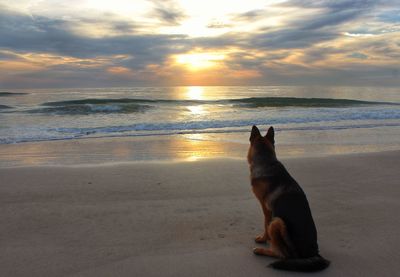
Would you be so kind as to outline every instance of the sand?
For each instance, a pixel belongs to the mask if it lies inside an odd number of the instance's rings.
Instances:
[[[262,212],[250,189],[247,163],[243,160],[222,159],[176,163],[119,164],[96,166],[57,167],[25,167],[0,169],[0,276],[239,276],[280,276],[305,275],[278,271],[265,267],[275,259],[255,256],[251,252],[254,246],[253,237],[262,231]],[[400,268],[400,188],[399,184],[400,152],[383,152],[381,153],[282,160],[289,170],[307,193],[319,234],[320,253],[333,262],[327,270],[312,275],[322,276],[398,276]]]

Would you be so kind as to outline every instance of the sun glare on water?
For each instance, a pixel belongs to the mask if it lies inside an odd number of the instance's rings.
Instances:
[[[186,93],[187,98],[191,100],[199,100],[203,98],[202,96],[204,91],[204,88],[199,86],[192,86],[187,88]]]
[[[204,88],[199,86],[191,86],[193,87],[188,87],[185,94],[186,94],[186,98],[192,100],[200,100],[204,99],[203,92],[204,92]],[[188,112],[189,110],[192,115],[202,115],[207,113],[203,106],[201,105],[194,105],[190,106],[187,106]]]

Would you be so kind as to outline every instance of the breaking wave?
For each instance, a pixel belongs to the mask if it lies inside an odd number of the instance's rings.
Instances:
[[[217,100],[178,100],[156,99],[133,99],[129,98],[109,99],[95,99],[84,99],[64,101],[48,102],[42,104],[40,108],[29,110],[30,113],[44,113],[65,115],[101,113],[130,113],[143,112],[150,108],[160,105],[185,106],[188,105],[229,105],[238,108],[251,108],[274,107],[292,107],[315,108],[322,107],[330,108],[349,107],[367,105],[399,105],[398,103],[376,102],[345,99],[315,98],[276,97],[252,97],[250,98],[229,99]]]
[[[28,93],[13,92],[0,92],[0,97],[12,96],[25,95]]]
[[[12,109],[12,107],[5,105],[1,105],[0,103],[0,110],[11,109]]]
[[[61,103],[58,105],[54,104],[44,104],[43,107],[26,111],[29,113],[40,113],[60,115],[85,115],[101,113],[105,114],[114,113],[131,113],[144,112],[152,106],[142,104],[121,102],[105,102],[103,103],[85,103],[81,104],[77,103]],[[74,102],[73,100],[69,102]]]

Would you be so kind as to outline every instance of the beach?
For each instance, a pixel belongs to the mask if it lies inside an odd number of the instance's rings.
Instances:
[[[299,276],[303,273],[279,271],[268,267],[277,259],[253,254],[271,252],[254,250],[264,230],[266,209],[253,194],[251,182],[262,184],[253,190],[285,224],[277,220],[266,228],[280,230],[281,236],[269,236],[288,246],[279,253],[286,257],[305,257],[316,254],[314,230],[304,198],[288,192],[300,190],[275,161],[275,154],[306,193],[318,233],[320,255],[331,262],[330,268],[313,274],[317,276],[400,276],[400,181],[400,1],[320,1],[162,1],[134,0],[94,1],[38,0],[0,1],[0,277],[156,277],[186,277]],[[267,177],[266,183],[254,179]],[[249,177],[249,159],[253,180]],[[285,227],[291,239],[285,238]]]
[[[0,168],[0,276],[289,276],[302,274],[277,271],[266,266],[275,259],[252,255],[252,248],[256,246],[253,238],[262,231],[262,212],[251,191],[248,174],[248,167],[244,157],[240,159],[202,159],[193,161],[130,163],[115,163],[92,165],[24,166]],[[400,151],[316,157],[286,158],[282,161],[307,194],[317,227],[321,254],[332,262],[331,267],[315,276],[396,276],[399,269],[399,235],[400,219],[398,215],[400,190],[398,179]]]

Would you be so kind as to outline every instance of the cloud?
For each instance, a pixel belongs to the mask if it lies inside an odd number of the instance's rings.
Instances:
[[[255,9],[257,10],[252,10],[239,14],[235,15],[233,18],[233,20],[246,21],[253,21],[261,18],[266,16],[266,11],[262,9]]]
[[[67,20],[44,18],[46,17],[31,17],[27,15],[15,13],[5,13],[0,10],[0,47],[15,51],[45,53],[50,53],[82,58],[87,58],[108,55],[127,54],[137,57],[148,58],[149,62],[162,61],[161,56],[174,52],[174,48],[179,42],[184,40],[186,36],[178,35],[159,35],[131,34],[113,35],[97,38],[79,35],[73,32],[71,28],[71,22]],[[113,23],[113,28],[117,28],[121,31],[133,28],[134,24],[127,22],[119,21]]]
[[[186,15],[179,6],[179,4],[172,0],[152,0],[151,2],[153,3],[155,7],[151,15],[157,17],[160,21],[169,25],[177,25],[179,24],[181,20],[185,19],[187,17]]]
[[[355,53],[351,53],[351,54],[347,56],[351,58],[362,59],[367,59],[368,57],[369,56],[359,52],[353,52]]]
[[[216,29],[220,29],[232,27],[232,25],[230,24],[215,20],[214,20],[208,24],[207,27],[207,28]]]
[[[356,20],[363,15],[369,12],[374,3],[373,1],[302,1],[295,0],[282,3],[276,6],[284,8],[298,8],[293,13],[294,19],[288,18],[285,25],[274,29],[269,28],[261,30],[260,34],[254,36],[252,42],[259,47],[270,48],[303,48],[310,47],[316,44],[333,40],[341,36],[345,24]]]
[[[34,86],[69,86],[72,82],[75,86],[150,84],[183,84],[179,78],[204,84],[210,79],[215,84],[265,84],[304,84],[308,83],[329,84],[359,84],[363,82],[395,84],[399,83],[392,73],[400,66],[400,30],[398,17],[391,10],[397,3],[389,1],[353,1],[346,0],[332,1],[301,1],[293,0],[262,9],[258,8],[237,14],[228,14],[203,26],[212,29],[218,29],[222,33],[214,36],[190,37],[187,33],[160,33],[157,27],[180,25],[189,16],[176,1],[151,1],[150,11],[145,12],[151,18],[147,21],[103,13],[85,17],[81,14],[62,16],[51,16],[38,13],[25,13],[0,7],[0,60],[10,68],[16,69],[7,71],[7,67],[0,68],[0,86],[15,86],[23,83]],[[216,68],[210,68],[196,76],[178,65],[173,64],[173,55],[202,51],[224,53],[226,59],[219,62]],[[272,18],[277,20],[273,25],[267,22]]]
[[[400,9],[395,9],[393,10],[385,11],[378,15],[378,19],[383,22],[399,23],[400,21]]]
[[[284,29],[271,32],[265,32],[251,37],[251,45],[261,48],[272,49],[283,49],[304,48],[309,47],[315,44],[331,40],[337,38],[339,34],[333,30],[332,31],[304,30],[291,28],[289,29]]]

